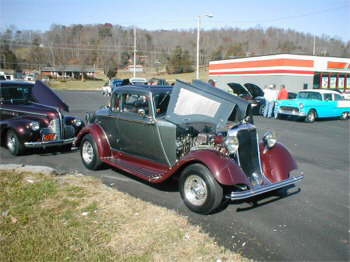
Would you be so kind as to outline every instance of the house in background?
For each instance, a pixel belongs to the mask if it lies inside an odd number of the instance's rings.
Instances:
[[[95,68],[91,66],[91,67],[76,65],[61,65],[63,66],[49,67],[42,67],[40,71],[42,76],[43,77],[47,76],[48,77],[58,79],[79,79],[83,80],[88,78],[93,79],[95,78],[96,69]]]

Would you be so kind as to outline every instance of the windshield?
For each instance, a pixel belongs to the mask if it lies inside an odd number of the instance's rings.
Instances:
[[[160,117],[166,114],[168,105],[169,104],[170,96],[170,92],[168,93],[162,93],[156,94],[153,96],[156,113],[156,117]]]
[[[318,100],[322,100],[322,97],[320,93],[316,92],[299,92],[297,98],[302,99],[307,99]]]
[[[1,87],[0,92],[0,96],[2,101],[6,102],[15,103],[25,103],[32,99],[32,85],[9,85],[3,84]]]

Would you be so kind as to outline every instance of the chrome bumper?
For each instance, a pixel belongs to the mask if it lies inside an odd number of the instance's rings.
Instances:
[[[68,138],[70,139],[54,140],[49,141],[33,142],[25,142],[24,145],[27,148],[40,148],[45,147],[60,146],[64,145],[71,144],[74,142],[75,138]]]
[[[233,192],[229,195],[226,195],[226,198],[232,200],[241,200],[251,198],[251,197],[266,193],[272,191],[291,185],[298,182],[303,179],[304,176],[300,175],[302,176],[298,176],[294,177],[275,183],[267,185],[263,185],[259,187],[256,187],[250,190],[243,191],[237,192]]]

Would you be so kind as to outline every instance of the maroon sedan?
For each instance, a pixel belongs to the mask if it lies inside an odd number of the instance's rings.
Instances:
[[[16,155],[20,155],[28,148],[43,148],[55,146],[64,149],[70,148],[77,134],[85,124],[82,121],[75,117],[63,115],[63,111],[68,111],[68,106],[48,87],[38,80],[35,84],[30,82],[20,81],[0,81],[0,132],[1,144],[7,147],[11,154]]]

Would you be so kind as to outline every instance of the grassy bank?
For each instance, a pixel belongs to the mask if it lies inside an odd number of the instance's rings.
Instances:
[[[83,81],[79,80],[67,80],[63,81],[55,80],[51,80],[49,83],[50,87],[58,89],[79,90],[95,90],[101,88],[108,79],[103,75],[100,71],[96,76],[101,80],[87,80]],[[143,77],[149,79],[153,77],[166,79],[170,83],[172,83],[179,79],[183,81],[190,82],[195,78],[195,72],[191,72],[193,73],[173,74],[170,75],[165,73],[160,73],[156,75],[153,73],[137,73],[137,77]],[[116,78],[122,79],[129,78],[133,77],[133,74],[128,72],[119,72]],[[200,72],[200,79],[204,81],[208,81],[208,72]]]
[[[97,179],[80,175],[53,176],[34,173],[20,173],[0,170],[0,261],[7,261],[178,261],[241,261],[245,259],[238,255],[219,247],[207,234],[201,232],[200,228],[190,225],[187,219],[178,215],[174,212],[145,202],[105,186]]]

